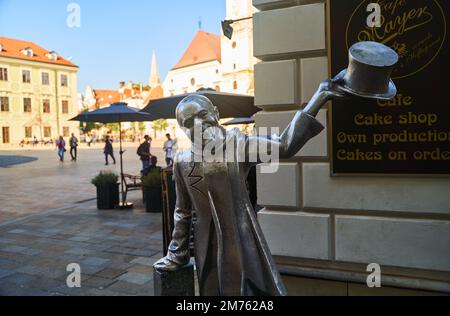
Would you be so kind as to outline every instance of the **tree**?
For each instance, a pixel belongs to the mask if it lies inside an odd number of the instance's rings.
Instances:
[[[91,122],[80,122],[80,128],[83,132],[85,134],[89,133],[93,130],[96,129],[100,129],[102,126],[102,124],[95,123]]]
[[[84,133],[82,134],[87,134],[91,132],[91,131],[95,129],[97,130],[101,128],[102,126],[102,124],[90,122],[80,122],[80,130]],[[86,108],[81,112],[86,113],[90,111]]]
[[[153,129],[156,131],[162,132],[166,130],[167,129],[169,125],[166,119],[160,119],[153,122]]]
[[[106,124],[106,127],[110,129],[111,131],[116,132],[120,131],[120,123],[110,123]]]
[[[141,135],[143,135],[145,131],[146,127],[145,128],[145,123],[143,122],[139,122],[138,127],[138,129]]]

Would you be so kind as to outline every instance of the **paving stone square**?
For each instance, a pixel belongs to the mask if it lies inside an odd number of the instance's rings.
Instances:
[[[87,295],[104,296],[153,295],[153,263],[162,257],[162,216],[158,213],[145,213],[142,201],[142,193],[138,191],[131,192],[128,199],[136,205],[133,210],[96,210],[95,189],[90,183],[89,178],[96,172],[104,169],[101,156],[94,157],[97,153],[90,151],[80,151],[86,161],[77,165],[73,164],[59,165],[53,159],[54,151],[42,152],[32,152],[38,159],[28,164],[14,165],[0,170],[0,177],[7,176],[13,181],[0,181],[0,199],[7,201],[0,210],[0,296],[83,296]],[[81,271],[81,288],[68,288],[66,281],[71,271],[67,271],[67,266],[72,263],[80,264]],[[129,173],[138,172],[140,165],[132,155],[125,159],[130,165]],[[10,191],[21,187],[24,193],[11,198],[5,191]],[[29,184],[26,174],[41,179]],[[68,183],[74,184],[67,193],[60,189]],[[58,192],[58,198],[52,200],[53,192]],[[35,193],[31,198],[29,192],[33,189]]]

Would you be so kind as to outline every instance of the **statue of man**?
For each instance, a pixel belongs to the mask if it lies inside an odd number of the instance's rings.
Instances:
[[[246,295],[287,295],[286,290],[274,263],[248,196],[245,181],[250,168],[261,161],[258,149],[268,149],[270,153],[276,150],[281,159],[293,157],[304,145],[307,141],[321,132],[324,128],[315,118],[319,110],[326,102],[334,97],[342,97],[346,94],[338,87],[335,80],[329,80],[321,83],[317,91],[304,110],[299,110],[289,125],[280,136],[259,137],[244,135],[237,128],[227,132],[219,123],[219,112],[206,96],[191,95],[182,100],[176,109],[176,119],[192,142],[192,147],[177,154],[174,161],[174,173],[176,185],[176,206],[174,214],[175,221],[173,234],[167,255],[154,264],[155,269],[162,272],[176,271],[190,262],[189,242],[192,210],[196,211],[197,218],[194,229],[195,259],[201,295],[213,296],[222,295],[229,296]],[[234,149],[233,154],[222,161],[206,161],[201,153],[209,144],[222,142],[225,150]],[[200,131],[200,139],[196,139],[195,131]]]
[[[329,100],[354,95],[361,97],[386,100],[395,97],[397,89],[390,78],[393,69],[399,58],[395,51],[380,43],[372,42],[361,42],[353,45],[349,51],[349,67],[338,75],[335,79],[322,82],[313,97],[304,109],[297,112],[288,126],[281,134],[267,137],[248,136],[235,129],[227,132],[219,123],[219,113],[212,103],[205,97],[198,95],[191,95],[182,100],[175,111],[178,122],[192,142],[191,148],[177,154],[174,163],[174,170],[177,198],[174,218],[175,226],[167,256],[155,263],[155,269],[164,272],[175,271],[185,266],[190,260],[189,243],[192,210],[195,209],[197,217],[194,228],[195,258],[201,295],[213,296],[218,295],[230,296],[245,295],[287,295],[286,290],[274,263],[249,199],[245,182],[250,168],[259,163],[266,162],[265,158],[272,157],[272,162],[276,162],[276,158],[286,159],[292,157],[304,146],[307,141],[320,133],[324,128],[315,118],[321,107]]]

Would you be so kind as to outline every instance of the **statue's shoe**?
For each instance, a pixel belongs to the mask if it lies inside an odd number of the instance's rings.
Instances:
[[[156,262],[153,266],[157,271],[162,272],[174,272],[178,270],[179,270],[185,266],[184,264],[179,264],[168,259],[169,258],[164,257]]]

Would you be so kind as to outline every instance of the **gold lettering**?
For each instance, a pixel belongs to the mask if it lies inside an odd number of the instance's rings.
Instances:
[[[380,100],[377,101],[378,106],[383,107],[392,107],[411,106],[412,104],[412,97],[410,96],[405,96],[402,94],[398,94],[395,98],[386,101]]]
[[[337,152],[337,157],[339,160],[348,161],[378,161],[382,160],[383,157],[381,152],[370,152],[372,151],[367,152],[357,149],[354,151],[347,151],[343,149],[342,149]]]
[[[450,160],[450,151],[443,151],[439,148],[429,151],[426,150],[422,151],[417,151],[413,153],[413,159],[419,161],[429,161],[427,160],[435,161],[446,160]]]
[[[354,118],[354,123],[359,126],[368,126],[387,125],[391,125],[392,123],[392,117],[393,116],[389,115],[384,116],[377,113],[374,113],[370,115],[357,114]]]
[[[406,114],[399,115],[399,119],[398,121],[400,125],[409,124],[420,124],[424,125],[431,126],[437,123],[438,122],[438,118],[437,114],[433,113],[417,113],[409,112]]]
[[[376,28],[361,30],[358,36],[358,41],[379,41],[385,44],[387,44],[398,36],[402,35],[412,30],[427,24],[433,20],[433,15],[429,11],[427,6],[410,10],[394,16],[396,9],[399,6],[393,4],[394,9],[389,11],[391,11],[392,19],[388,20],[384,14],[381,20],[382,27]]]

